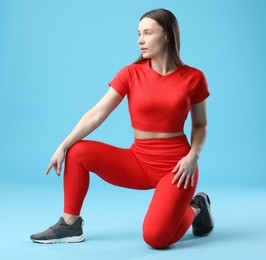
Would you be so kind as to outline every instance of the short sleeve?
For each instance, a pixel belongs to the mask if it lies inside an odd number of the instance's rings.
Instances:
[[[129,74],[128,67],[125,67],[119,71],[115,76],[112,81],[111,81],[107,84],[114,89],[123,97],[128,93],[129,85]]]
[[[194,89],[194,92],[191,98],[191,104],[194,104],[199,103],[205,100],[210,94],[209,90],[208,89],[208,84],[205,76],[201,71],[200,73],[200,77]]]

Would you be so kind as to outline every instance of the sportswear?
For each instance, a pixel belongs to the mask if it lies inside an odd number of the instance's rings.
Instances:
[[[154,248],[167,248],[182,238],[193,222],[195,215],[190,204],[196,188],[198,177],[198,165],[194,173],[195,179],[194,186],[177,188],[177,184],[171,184],[174,176],[171,171],[182,158],[188,154],[191,148],[185,135],[167,138],[136,139],[130,148],[126,149],[113,146],[104,143],[88,140],[83,140],[76,143],[67,150],[64,173],[64,213],[79,215],[90,184],[90,172],[94,173],[107,182],[117,186],[134,189],[156,189],[143,222],[143,237],[146,243]],[[177,67],[175,71],[167,75],[163,76],[154,71],[149,64],[149,59],[140,63],[127,66],[120,71],[108,85],[113,88],[123,97],[127,96],[132,125],[135,129],[146,131],[165,132],[178,132],[183,131],[183,126],[191,105],[202,101],[209,96],[206,80],[202,72],[186,65]],[[69,242],[78,242],[84,239],[81,225],[77,225],[77,234],[61,219],[56,225],[41,233],[31,236],[32,241],[44,243],[67,242],[76,236],[79,240]]]
[[[144,131],[155,132],[182,132],[189,111],[192,104],[200,103],[210,95],[208,88],[206,79],[203,73],[199,70],[188,65],[178,66],[175,71],[167,75],[162,76],[150,67],[149,58],[142,62],[129,65],[120,70],[108,85],[114,89],[123,97],[127,94],[130,115],[133,128]]]
[[[185,135],[168,138],[136,139],[130,148],[122,148],[96,141],[88,140],[83,140],[76,143],[68,149],[66,156],[64,176],[64,212],[73,215],[80,215],[81,209],[89,187],[91,174],[94,173],[103,180],[113,185],[137,190],[156,189],[143,222],[143,237],[146,243],[155,248],[166,248],[182,238],[191,225],[195,217],[194,212],[190,206],[197,185],[198,175],[198,167],[196,167],[195,175],[195,182],[193,187],[189,186],[186,190],[184,187],[178,188],[176,184],[171,184],[175,174],[170,172],[176,165],[180,159],[187,155],[190,150],[190,145]],[[107,216],[112,213],[107,208],[103,208],[103,214]]]

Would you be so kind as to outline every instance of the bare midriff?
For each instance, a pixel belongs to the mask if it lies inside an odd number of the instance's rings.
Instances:
[[[134,133],[134,137],[137,139],[143,139],[160,138],[169,138],[184,135],[184,132],[174,132],[170,133],[154,132],[149,132],[138,130],[133,128]]]

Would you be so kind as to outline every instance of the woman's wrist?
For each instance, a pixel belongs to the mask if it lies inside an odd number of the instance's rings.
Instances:
[[[198,160],[200,156],[200,152],[198,151],[196,151],[194,150],[192,148],[188,154],[188,156],[194,160],[198,161],[196,160]]]
[[[59,145],[58,149],[60,149],[64,152],[66,152],[68,148],[67,145],[67,144],[65,141],[63,142]]]

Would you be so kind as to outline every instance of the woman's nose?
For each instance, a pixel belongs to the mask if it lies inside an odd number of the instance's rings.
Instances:
[[[144,43],[143,36],[140,35],[137,43],[139,44],[143,44]]]

